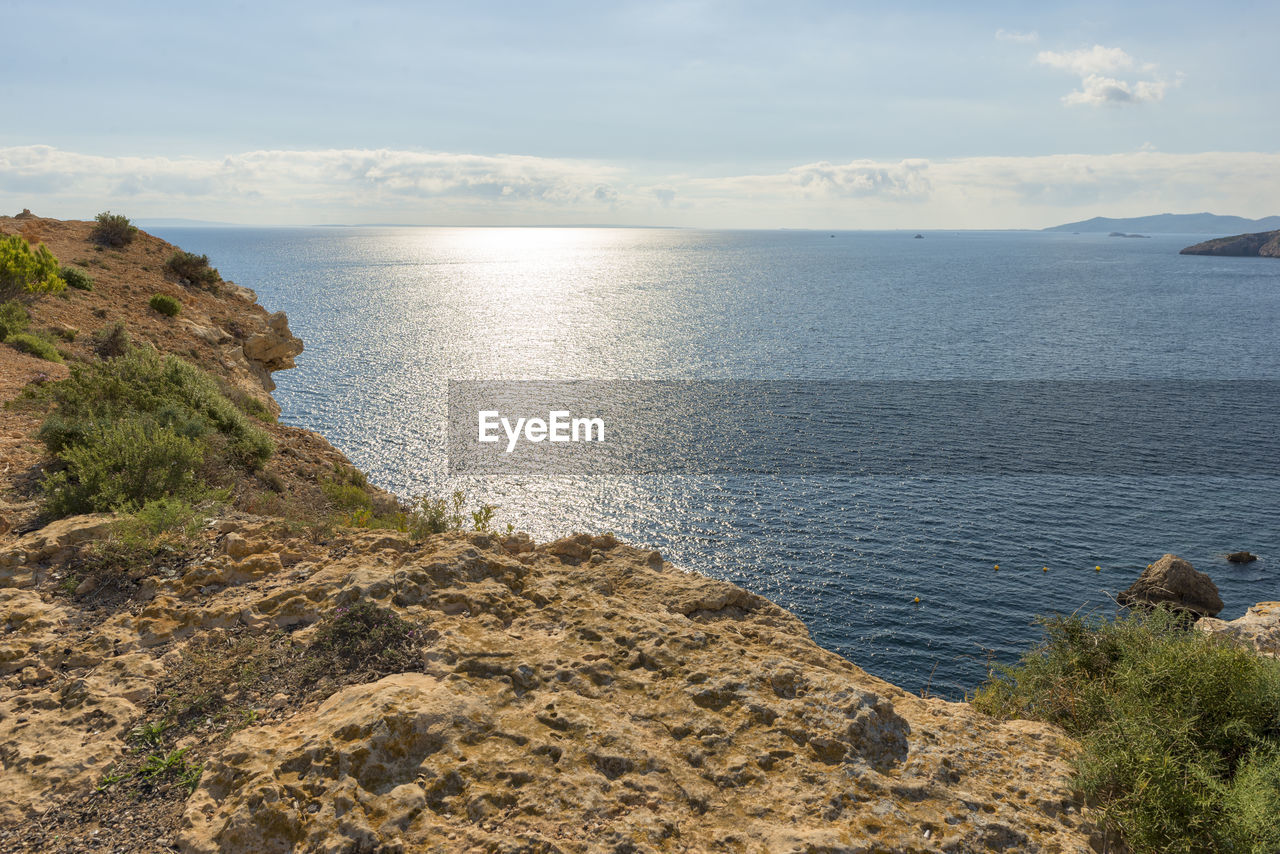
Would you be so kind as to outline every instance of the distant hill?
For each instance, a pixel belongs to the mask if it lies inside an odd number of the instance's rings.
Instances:
[[[1259,232],[1280,229],[1280,216],[1271,216],[1256,220],[1233,216],[1225,216],[1208,213],[1186,214],[1164,214],[1132,218],[1117,218],[1097,217],[1087,220],[1042,229],[1051,232],[1128,232],[1206,234],[1236,234],[1246,232]]]

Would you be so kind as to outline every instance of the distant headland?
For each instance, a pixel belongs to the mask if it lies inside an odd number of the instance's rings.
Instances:
[[[1242,234],[1209,240],[1182,249],[1179,254],[1188,255],[1206,255],[1246,257],[1280,257],[1280,229],[1265,232]]]
[[[1270,216],[1258,219],[1219,215],[1209,213],[1179,214],[1163,214],[1130,218],[1095,217],[1091,219],[1045,228],[1046,232],[1134,232],[1176,234],[1237,234],[1245,232],[1259,232],[1280,229],[1280,216]]]

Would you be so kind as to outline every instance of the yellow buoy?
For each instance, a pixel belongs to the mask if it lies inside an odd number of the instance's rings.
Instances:
[[[1095,566],[1095,572],[1100,572],[1100,566]]]
[[[920,602],[920,598],[917,596],[916,596],[913,601],[916,605],[917,604]]]
[[[999,571],[1000,568],[998,564],[994,565],[994,571]]]
[[[1042,566],[1042,571],[1047,573],[1048,572],[1048,568],[1049,567],[1045,566],[1043,568]]]

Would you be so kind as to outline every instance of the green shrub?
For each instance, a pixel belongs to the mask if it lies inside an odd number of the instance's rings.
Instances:
[[[52,362],[61,364],[65,361],[54,344],[49,340],[30,333],[18,333],[8,335],[5,339],[5,343],[24,353]]]
[[[9,335],[24,332],[29,328],[30,320],[29,314],[24,306],[15,300],[11,300],[0,304],[0,342],[4,341]]]
[[[157,293],[150,298],[149,305],[152,309],[168,317],[175,317],[181,310],[181,305],[180,301],[169,295]]]
[[[26,239],[19,235],[0,235],[0,300],[9,300],[22,295],[37,295],[61,292],[65,287],[65,281],[61,278],[59,264],[50,251],[42,243],[33,249]]]
[[[418,499],[408,517],[408,532],[417,540],[429,535],[453,531],[471,530],[481,532],[493,531],[492,521],[496,506],[484,503],[469,511],[465,509],[467,501],[465,493],[459,489],[448,498],[423,496]]]
[[[84,291],[92,291],[94,285],[92,277],[86,272],[77,267],[63,265],[60,270],[60,274],[68,287]]]
[[[179,281],[191,286],[200,286],[213,289],[222,279],[217,270],[209,266],[209,260],[207,255],[196,255],[189,252],[177,251],[166,261],[165,270]]]
[[[65,464],[65,469],[47,478],[47,494],[51,510],[60,513],[136,508],[163,497],[195,500],[208,490],[200,475],[202,461],[229,460],[250,470],[258,470],[273,451],[271,439],[221,393],[215,379],[175,356],[162,356],[150,350],[132,349],[108,361],[74,365],[68,378],[51,384],[41,393],[55,405],[39,431],[40,441]]]
[[[107,510],[135,510],[148,502],[167,497],[190,498],[204,491],[196,473],[203,460],[203,449],[199,442],[145,417],[98,424],[85,435],[85,441],[65,447],[60,455],[67,468],[49,477],[44,481],[49,510],[58,515]]]
[[[127,245],[133,241],[138,229],[132,225],[128,217],[105,211],[96,215],[95,219],[97,224],[91,234],[91,240],[100,245],[119,248]]]
[[[1076,768],[1076,785],[1101,805],[1106,817],[1135,852],[1280,851],[1280,824],[1273,820],[1280,802],[1280,662],[1226,639],[1187,629],[1185,619],[1162,609],[1147,614],[1130,613],[1111,620],[1089,620],[1076,616],[1044,620],[1045,643],[1023,657],[1018,666],[1001,669],[974,695],[973,706],[997,716],[1034,718],[1057,724],[1084,743]]]

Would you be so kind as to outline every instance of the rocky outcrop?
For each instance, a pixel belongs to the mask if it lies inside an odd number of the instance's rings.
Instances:
[[[1195,623],[1197,628],[1210,634],[1221,634],[1244,642],[1252,646],[1262,654],[1280,658],[1280,602],[1261,602],[1249,608],[1244,616],[1231,621],[1225,621],[1213,618],[1202,618]]]
[[[1257,257],[1280,257],[1280,230],[1217,238],[1181,249],[1180,254],[1190,255],[1242,256]]]
[[[1148,606],[1163,605],[1198,617],[1215,616],[1222,610],[1223,604],[1216,586],[1208,575],[1196,571],[1188,561],[1171,554],[1167,554],[1149,566],[1132,585],[1117,597],[1118,604],[1129,606]]]
[[[305,645],[324,616],[357,602],[374,602],[422,628],[423,640],[412,668],[326,695],[284,699],[228,739],[196,743],[204,775],[185,805],[175,841],[183,851],[356,850],[692,851],[989,850],[1088,852],[1093,824],[1066,784],[1074,744],[1051,725],[995,721],[962,704],[911,696],[814,644],[797,618],[768,601],[729,584],[679,571],[655,553],[584,535],[535,547],[527,537],[444,534],[417,544],[398,534],[346,532],[326,545],[282,537],[273,524],[227,520],[211,525],[204,555],[166,576],[147,578],[139,604],[87,622],[77,606],[51,606],[34,590],[9,588],[8,672],[14,673],[0,698],[0,735],[14,744],[0,791],[0,818],[19,822],[36,804],[90,797],[108,768],[129,755],[129,732],[145,720],[156,682],[200,638],[231,632],[266,643],[278,631]],[[35,576],[56,579],[57,551]]]
[[[250,335],[242,345],[245,357],[267,391],[274,390],[275,386],[270,377],[271,372],[295,367],[294,358],[303,352],[304,346],[302,341],[293,335],[288,326],[287,318],[284,312],[275,312],[267,317],[264,330]]]
[[[1257,561],[1258,557],[1250,552],[1242,550],[1228,554],[1226,558],[1229,562],[1236,563],[1251,563]]]

